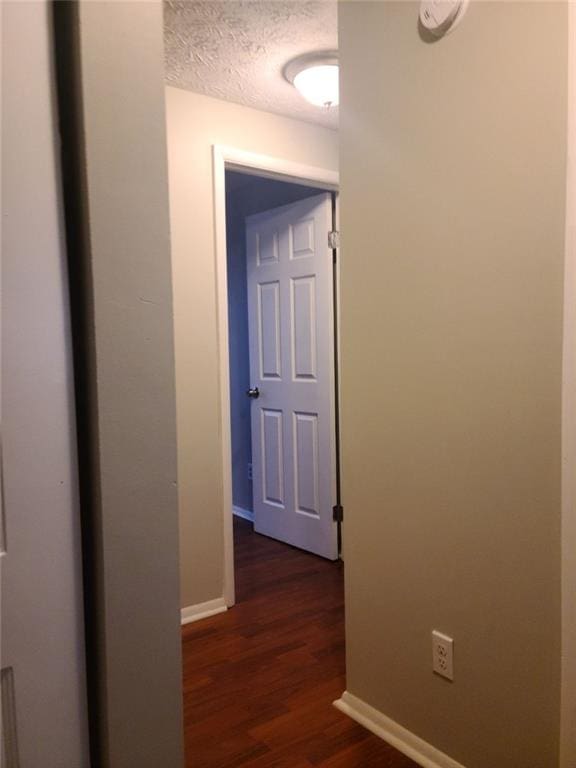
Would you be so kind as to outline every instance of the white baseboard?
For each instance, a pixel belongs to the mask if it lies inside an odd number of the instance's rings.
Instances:
[[[424,768],[465,768],[461,764],[451,758],[352,694],[345,691],[340,699],[334,702],[334,706]]]
[[[254,521],[254,515],[253,511],[245,509],[241,507],[233,505],[233,513],[234,515],[252,522]]]
[[[185,607],[181,611],[181,625],[188,624],[223,612],[228,609],[223,597],[202,603]]]

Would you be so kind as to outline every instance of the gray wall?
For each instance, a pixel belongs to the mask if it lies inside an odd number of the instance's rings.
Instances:
[[[96,553],[99,620],[98,654],[101,674],[99,719],[102,725],[102,768],[179,768],[183,763],[181,648],[178,577],[178,527],[173,325],[163,74],[162,3],[86,2],[73,7],[78,14],[76,31],[79,48],[78,86],[80,90],[84,141],[82,148],[87,231],[84,255],[91,278],[87,308],[90,328],[94,474],[96,486]]]
[[[46,2],[5,2],[1,4],[2,24],[2,365],[3,463],[7,542],[7,554],[2,557],[2,606],[0,647],[2,668],[12,667],[20,768],[87,768],[88,750],[76,442],[70,323],[53,66],[50,5]]]
[[[558,762],[560,679],[560,444],[562,311],[566,176],[567,6],[556,2],[472,2],[459,28],[437,43],[426,43],[417,34],[418,2],[344,2],[340,4],[341,120],[343,497],[345,506],[348,684],[350,691],[469,768],[556,767]],[[452,684],[432,674],[430,633],[434,627],[455,637],[455,679]]]
[[[247,290],[245,217],[250,215],[294,202],[319,193],[315,188],[228,171],[226,177],[227,257],[231,419],[233,495],[233,504],[249,511],[253,510],[252,483],[248,478],[248,463],[252,462],[251,439],[251,402],[245,394],[250,385]]]

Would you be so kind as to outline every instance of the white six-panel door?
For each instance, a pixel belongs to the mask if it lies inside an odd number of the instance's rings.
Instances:
[[[330,559],[337,558],[337,533],[332,510],[335,500],[334,328],[332,294],[332,255],[327,236],[332,227],[332,205],[330,193],[323,194],[246,218],[251,387],[259,390],[259,397],[252,400],[252,432],[254,519],[255,530]]]

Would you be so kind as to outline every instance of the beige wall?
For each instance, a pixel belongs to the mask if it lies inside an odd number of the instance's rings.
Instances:
[[[560,447],[562,304],[566,147],[567,12],[562,3],[472,3],[459,29],[438,43],[424,43],[417,34],[417,3],[345,3],[340,4],[340,49],[342,69],[341,149],[343,434],[349,691],[470,768],[556,768],[558,761],[560,633]],[[455,680],[452,684],[432,675],[430,633],[434,627],[455,637]]]
[[[576,473],[574,469],[576,465],[576,2],[570,2],[569,7],[569,40],[568,141],[566,220],[566,255],[564,291],[563,448],[563,511],[562,534],[563,561],[562,648],[562,703],[561,768],[572,768],[576,763],[576,642]]]
[[[330,169],[338,169],[337,133],[327,129],[169,87],[166,91],[174,296],[180,507],[181,603],[185,607],[221,597],[223,593],[223,505],[218,363],[218,352],[212,166],[212,144],[219,144]]]

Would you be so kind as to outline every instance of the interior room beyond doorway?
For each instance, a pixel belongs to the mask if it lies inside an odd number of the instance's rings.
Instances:
[[[226,175],[226,212],[230,375],[231,411],[233,514],[253,521],[252,441],[250,418],[251,401],[246,395],[250,383],[246,234],[246,217],[319,194],[322,190],[313,187],[227,170]]]

